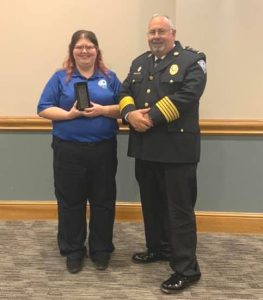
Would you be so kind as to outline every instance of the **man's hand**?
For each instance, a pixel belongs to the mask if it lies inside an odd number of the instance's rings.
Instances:
[[[153,127],[153,123],[149,116],[148,112],[150,111],[150,108],[146,108],[144,109],[139,109],[128,113],[128,121],[129,123],[136,131],[141,132],[145,132],[152,127]]]

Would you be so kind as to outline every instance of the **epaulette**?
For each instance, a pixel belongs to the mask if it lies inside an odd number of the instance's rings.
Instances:
[[[190,51],[197,54],[198,53],[201,51],[191,48],[193,47],[188,46],[187,45],[184,49],[188,51]]]
[[[153,56],[152,55],[151,51],[146,51],[148,52],[145,52],[138,56],[136,59],[146,56],[147,57]]]

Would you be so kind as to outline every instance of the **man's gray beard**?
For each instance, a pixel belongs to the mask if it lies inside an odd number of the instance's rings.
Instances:
[[[151,47],[150,47],[153,54],[157,55],[158,54],[164,51],[165,49],[165,45],[155,45],[151,44]]]

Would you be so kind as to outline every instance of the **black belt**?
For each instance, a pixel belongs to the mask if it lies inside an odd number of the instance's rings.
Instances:
[[[100,141],[96,142],[88,142],[70,141],[61,139],[55,136],[53,136],[53,142],[56,143],[60,143],[69,145],[73,145],[87,147],[94,147],[99,146],[103,144],[108,144],[112,143],[116,141],[116,137],[114,137],[110,139]]]

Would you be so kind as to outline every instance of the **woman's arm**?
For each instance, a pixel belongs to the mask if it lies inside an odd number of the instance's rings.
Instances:
[[[114,118],[120,118],[119,105],[105,105],[107,106],[97,104],[92,102],[93,107],[86,108],[84,112],[83,111],[83,116],[90,117],[102,116]]]
[[[70,120],[78,117],[83,116],[84,113],[76,108],[76,103],[75,103],[72,108],[68,111],[58,107],[50,107],[43,110],[38,113],[39,116],[47,119],[56,121],[63,120]]]

